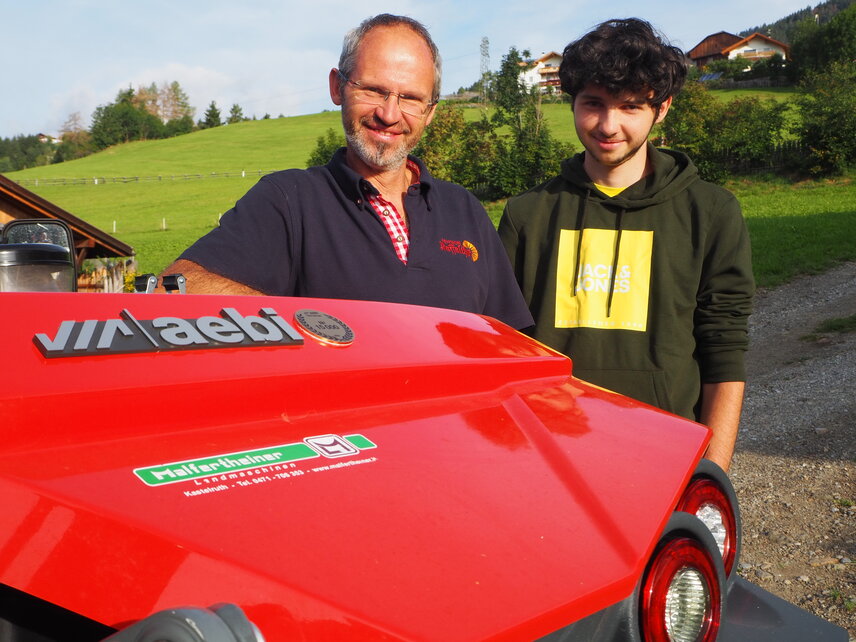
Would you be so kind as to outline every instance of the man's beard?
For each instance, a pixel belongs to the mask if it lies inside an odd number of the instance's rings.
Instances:
[[[625,163],[637,154],[641,148],[647,145],[647,139],[635,147],[629,150],[622,156],[612,160],[608,161],[601,155],[594,151],[586,150],[591,152],[603,165],[610,167],[617,167]]]
[[[399,168],[403,165],[410,151],[416,146],[405,137],[412,132],[408,128],[403,131],[405,138],[395,145],[384,143],[369,143],[361,133],[371,121],[367,118],[360,122],[363,128],[359,130],[352,121],[342,122],[348,146],[360,159],[365,164],[377,170],[390,170]]]

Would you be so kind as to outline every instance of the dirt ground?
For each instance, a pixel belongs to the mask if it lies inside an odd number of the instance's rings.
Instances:
[[[741,574],[773,593],[847,629],[852,640],[856,640],[856,430],[856,332],[817,334],[815,329],[822,321],[856,315],[856,264],[851,261],[820,275],[802,277],[784,286],[758,294],[750,328],[747,393],[738,443],[730,474],[737,491],[743,522],[743,548],[740,567]]]

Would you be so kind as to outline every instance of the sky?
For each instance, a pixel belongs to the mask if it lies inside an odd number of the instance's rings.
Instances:
[[[0,0],[3,29],[0,47],[3,62],[0,98],[0,137],[41,133],[56,135],[72,114],[78,112],[86,128],[96,107],[113,102],[119,89],[179,81],[200,119],[212,99],[226,116],[232,104],[240,104],[246,117],[308,114],[336,108],[329,99],[326,74],[337,65],[343,35],[366,17],[385,12],[411,16],[427,26],[443,57],[443,94],[474,83],[481,73],[481,38],[489,38],[490,70],[496,70],[511,45],[536,55],[561,49],[600,22],[611,18],[638,17],[649,21],[675,45],[687,51],[708,35],[721,31],[735,33],[777,20],[809,5],[803,0],[719,0],[715,2],[658,0],[566,0],[554,3],[506,2],[502,0],[400,0],[396,3],[374,1],[306,0],[135,0]]]

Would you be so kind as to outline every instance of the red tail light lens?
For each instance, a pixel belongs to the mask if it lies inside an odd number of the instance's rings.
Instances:
[[[726,575],[730,576],[736,560],[738,535],[734,511],[727,495],[719,484],[710,478],[698,477],[691,482],[678,504],[676,510],[696,515],[705,525],[714,537],[722,557]]]
[[[653,558],[642,587],[641,623],[643,638],[646,642],[708,642],[716,639],[721,617],[721,591],[716,566],[704,546],[694,538],[683,536],[665,540]]]

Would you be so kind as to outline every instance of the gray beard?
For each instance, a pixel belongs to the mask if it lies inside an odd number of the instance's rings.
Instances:
[[[407,157],[409,151],[404,145],[392,150],[388,144],[379,144],[375,146],[369,145],[357,135],[346,130],[346,138],[348,146],[360,159],[365,164],[378,170],[390,170],[399,168],[403,165]]]

